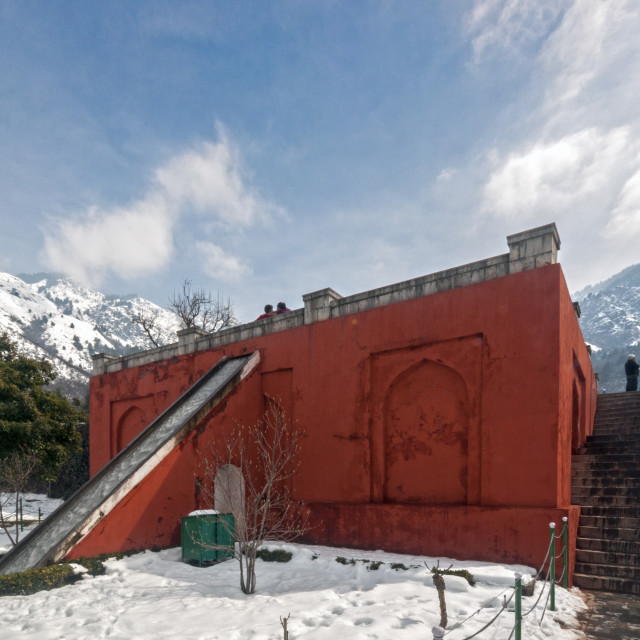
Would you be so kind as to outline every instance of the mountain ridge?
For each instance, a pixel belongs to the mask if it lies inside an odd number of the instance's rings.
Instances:
[[[17,344],[21,353],[30,357],[50,360],[59,376],[54,385],[67,395],[86,396],[92,368],[91,355],[102,352],[121,355],[150,348],[151,345],[142,328],[131,321],[135,313],[151,313],[158,316],[157,324],[161,343],[175,342],[179,321],[176,314],[134,294],[120,295],[106,295],[83,286],[60,274],[42,273],[14,275],[0,272],[0,331],[6,331]]]

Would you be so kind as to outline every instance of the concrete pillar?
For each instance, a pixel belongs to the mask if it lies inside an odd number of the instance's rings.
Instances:
[[[93,367],[92,375],[100,375],[106,373],[107,365],[113,361],[118,360],[118,357],[116,356],[104,353],[101,353],[92,355]]]
[[[555,223],[543,226],[508,236],[507,240],[509,248],[509,273],[514,273],[543,266],[557,263],[557,253],[560,247],[560,239]]]
[[[192,325],[191,327],[177,331],[178,343],[178,350],[181,355],[195,351],[196,342],[203,336],[207,335],[209,333],[200,328]]]
[[[331,316],[331,302],[342,298],[342,296],[329,287],[321,290],[303,295],[304,309],[304,325],[315,322],[329,319]]]

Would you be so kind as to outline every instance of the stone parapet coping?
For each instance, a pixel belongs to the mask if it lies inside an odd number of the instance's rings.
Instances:
[[[238,342],[334,318],[487,281],[522,271],[556,263],[560,240],[555,223],[546,225],[508,236],[509,253],[497,256],[383,287],[345,297],[328,288],[303,295],[304,308],[208,334],[195,326],[178,332],[178,342],[161,347],[121,357],[104,354],[93,355],[93,375],[115,372],[195,352],[224,346]]]

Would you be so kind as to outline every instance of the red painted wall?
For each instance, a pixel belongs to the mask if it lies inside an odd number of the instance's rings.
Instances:
[[[280,397],[283,408],[306,430],[300,471],[294,482],[295,495],[311,505],[316,525],[307,536],[309,541],[369,548],[383,548],[439,555],[540,564],[548,538],[548,522],[567,515],[574,530],[579,510],[570,508],[570,450],[590,432],[595,406],[595,385],[590,362],[559,264],[549,266],[252,339],[221,348],[96,377],[91,380],[91,471],[97,472],[139,429],[142,415],[149,422],[222,357],[261,350],[261,370],[242,383],[223,410],[204,423],[200,435],[193,435],[74,549],[73,556],[100,551],[177,543],[179,517],[200,505],[194,489],[194,475],[205,440],[220,440],[231,419],[254,423],[264,409],[264,394]]]

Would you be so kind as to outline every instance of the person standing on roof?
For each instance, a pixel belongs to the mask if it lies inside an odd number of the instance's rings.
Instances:
[[[636,361],[635,355],[630,354],[627,359],[625,363],[625,370],[627,382],[626,387],[626,391],[637,391],[638,387],[638,376],[640,368]]]
[[[287,308],[286,303],[284,302],[278,302],[277,307],[277,311],[275,313],[280,314],[292,311],[290,310],[292,309]]]
[[[267,304],[264,308],[264,313],[260,315],[257,319],[258,320],[259,320],[271,317],[275,315],[277,314],[275,313],[273,309],[273,305],[269,304]]]

